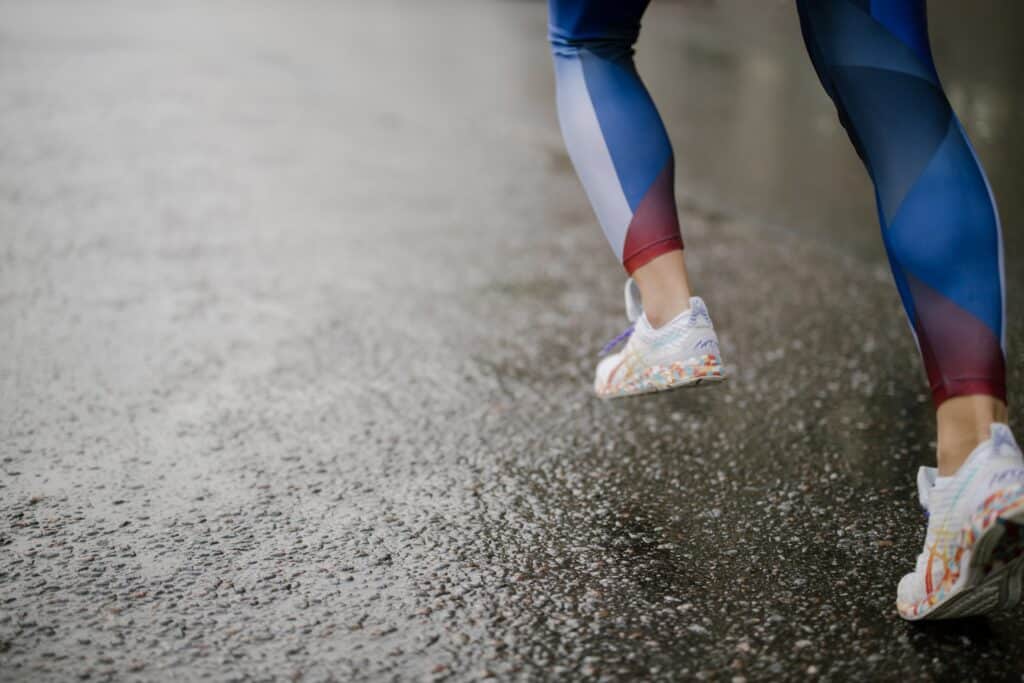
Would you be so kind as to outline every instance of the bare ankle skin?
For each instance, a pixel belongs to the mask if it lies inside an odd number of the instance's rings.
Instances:
[[[952,476],[966,460],[972,451],[982,442],[990,437],[989,430],[991,424],[996,422],[1003,423],[1007,422],[1007,405],[994,397],[985,395],[955,396],[943,402],[937,410],[938,434],[937,447],[938,472],[939,476]]]
[[[691,289],[685,264],[684,253],[681,249],[660,255],[635,271],[632,275],[640,290],[645,315],[652,327],[657,328],[670,321],[690,306]]]

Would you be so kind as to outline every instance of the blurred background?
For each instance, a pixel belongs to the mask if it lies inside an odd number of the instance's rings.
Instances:
[[[930,627],[907,625],[894,615],[895,582],[913,563],[924,525],[913,486],[917,467],[932,460],[934,423],[922,372],[884,259],[869,182],[805,56],[791,1],[654,0],[636,57],[675,143],[681,221],[696,288],[714,309],[732,379],[719,389],[605,404],[589,395],[596,351],[623,326],[620,272],[573,172],[557,129],[544,3],[527,0],[119,2],[115,0],[4,0],[0,10],[0,679],[433,680],[569,677],[612,680],[831,678],[1006,679],[1024,669],[1019,615]],[[1019,29],[1024,6],[1014,0],[929,2],[933,49],[946,88],[985,165],[1002,212],[1008,277],[1011,403],[1022,378],[1020,304],[1024,100]]]

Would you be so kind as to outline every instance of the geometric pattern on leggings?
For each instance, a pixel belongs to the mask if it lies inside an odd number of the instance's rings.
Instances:
[[[918,343],[935,403],[960,395],[987,394],[1005,400],[1005,319],[1000,226],[990,188],[975,154],[942,89],[930,51],[924,0],[797,0],[801,26],[812,62],[875,186],[882,235],[899,293]]]
[[[554,59],[559,119],[571,159],[613,251],[630,273],[662,253],[682,248],[674,192],[674,158],[666,130],[654,104],[634,65],[633,49],[648,0],[549,0],[549,35]]]

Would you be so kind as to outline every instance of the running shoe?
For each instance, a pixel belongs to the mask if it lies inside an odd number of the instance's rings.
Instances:
[[[666,324],[656,329],[651,326],[642,310],[638,288],[633,280],[628,279],[625,289],[626,311],[631,324],[626,331],[607,345],[601,353],[609,353],[617,344],[626,341],[622,350],[603,358],[597,366],[594,388],[600,398],[609,398],[631,396],[721,381],[725,379],[716,333],[704,302],[698,297],[690,297],[690,308]]]
[[[1020,602],[1024,572],[1024,458],[1009,428],[1004,424],[992,424],[990,438],[976,448],[954,476],[937,479],[935,468],[922,467],[918,476],[919,498],[929,517],[924,549],[917,559],[915,571],[903,577],[898,587],[897,608],[902,617],[909,620],[955,618],[986,613],[1015,606]]]

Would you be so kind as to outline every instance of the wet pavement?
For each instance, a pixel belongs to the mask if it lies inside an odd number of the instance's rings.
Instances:
[[[695,283],[714,313],[732,380],[716,388],[604,404],[588,391],[596,350],[622,327],[621,277],[563,151],[554,113],[543,4],[535,2],[116,2],[0,3],[0,680],[536,680],[821,679],[1020,680],[1024,659],[1022,613],[950,624],[910,625],[894,614],[894,587],[919,549],[924,522],[913,487],[916,468],[932,459],[933,419],[917,357],[881,252],[868,183],[804,57],[789,2],[654,2],[637,57],[675,141],[684,232]],[[1010,287],[1020,292],[1024,98],[1019,86],[1021,5],[933,2],[933,34],[941,73],[989,171],[1002,210]],[[1019,297],[1009,299],[1012,349],[1024,342]],[[1010,384],[1023,380],[1021,353],[1010,351]]]

